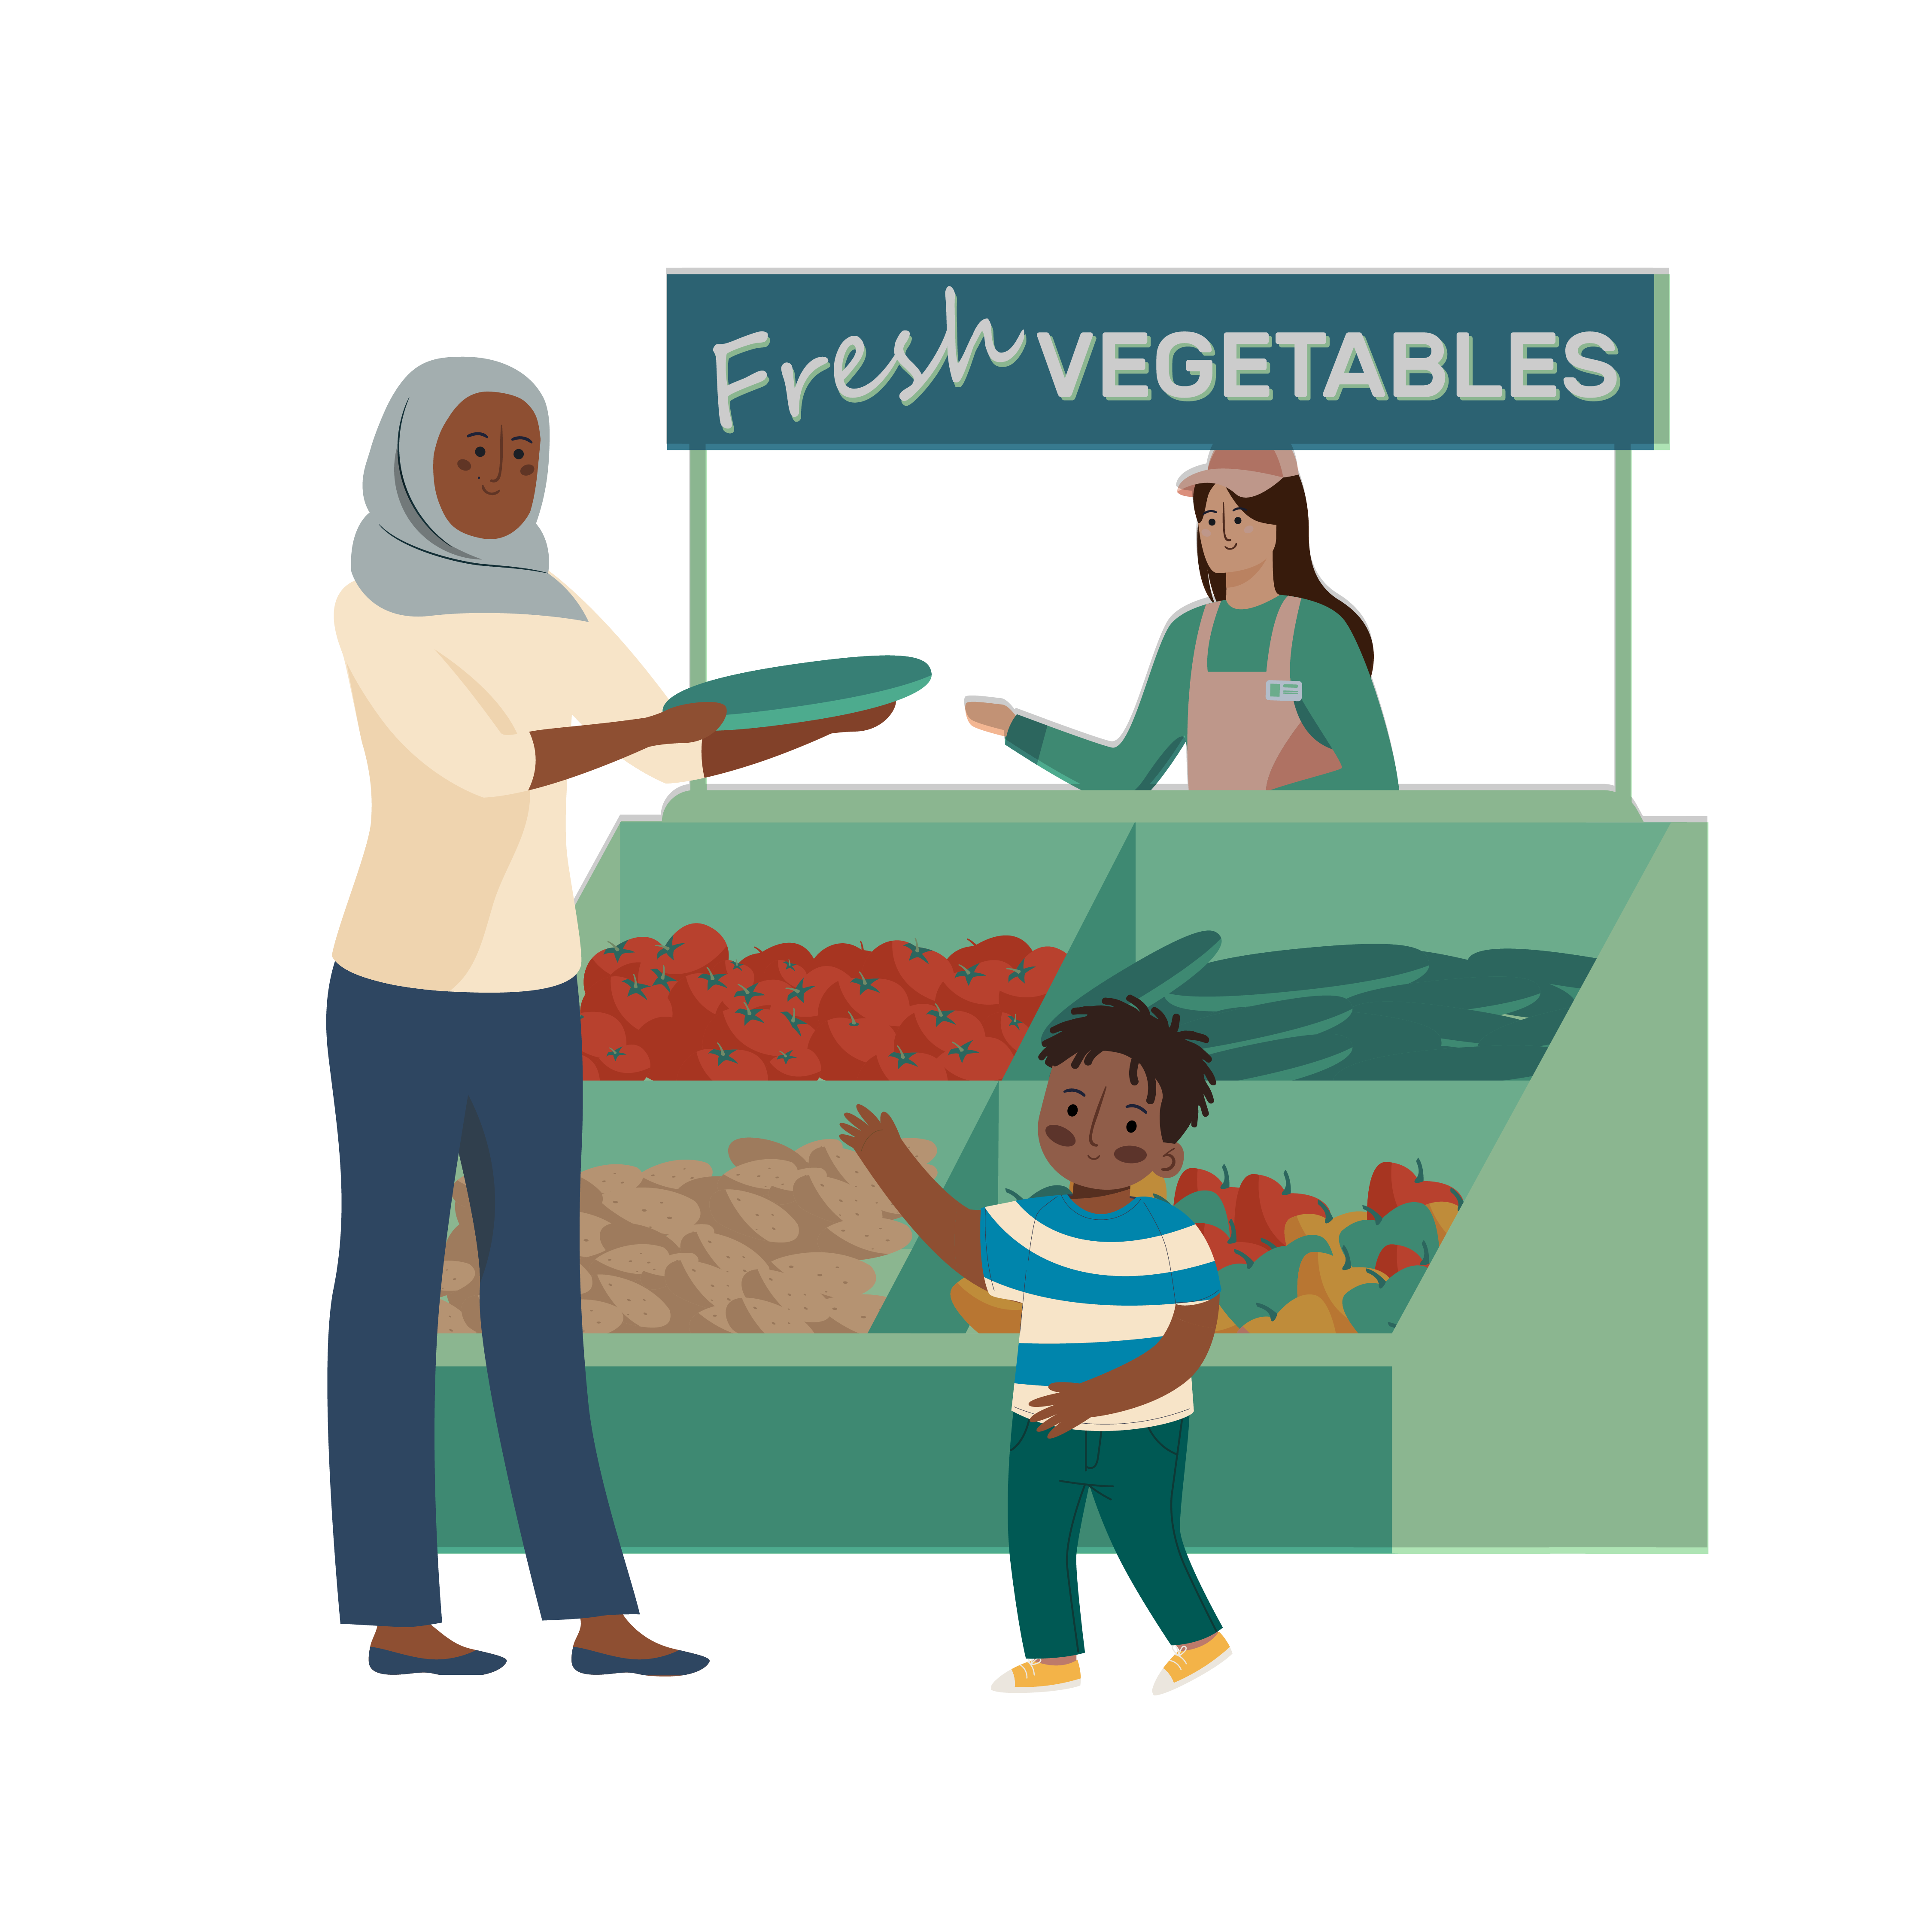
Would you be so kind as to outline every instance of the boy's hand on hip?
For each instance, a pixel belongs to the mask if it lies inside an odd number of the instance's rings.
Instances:
[[[1049,1384],[1049,1394],[1034,1399],[1030,1406],[1040,1426],[1052,1438],[1079,1427],[1098,1412],[1086,1391],[1084,1384],[1079,1383]]]
[[[866,1160],[868,1146],[874,1149],[898,1142],[901,1138],[891,1115],[878,1116],[861,1103],[842,1121],[839,1138],[863,1160]]]

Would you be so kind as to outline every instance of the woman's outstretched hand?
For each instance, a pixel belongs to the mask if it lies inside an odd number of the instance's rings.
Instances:
[[[535,753],[530,789],[534,790],[598,768],[656,746],[708,740],[720,728],[727,708],[713,702],[694,702],[638,718],[535,730],[530,734]]]
[[[646,722],[660,728],[658,734],[646,741],[649,743],[692,742],[706,739],[722,726],[728,708],[715,702],[695,702],[670,706]]]
[[[706,776],[736,770],[774,758],[830,735],[866,730],[876,728],[889,717],[896,706],[890,704],[829,718],[733,730],[709,739],[704,745],[704,762]]]
[[[1004,738],[1017,716],[1011,707],[997,701],[986,700],[968,700],[964,706],[968,722],[976,728]]]

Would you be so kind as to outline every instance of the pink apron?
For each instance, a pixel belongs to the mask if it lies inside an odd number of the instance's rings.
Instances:
[[[1273,790],[1340,769],[1338,756],[1301,725],[1298,707],[1300,688],[1290,676],[1292,640],[1300,599],[1284,598],[1272,628],[1266,672],[1211,672],[1208,668],[1209,641],[1219,603],[1210,600],[1202,610],[1193,656],[1190,688],[1187,745],[1190,789]]]

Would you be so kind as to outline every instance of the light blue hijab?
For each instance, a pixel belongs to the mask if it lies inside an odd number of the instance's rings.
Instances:
[[[535,384],[509,366],[484,358],[452,357],[428,362],[410,373],[391,399],[372,443],[362,484],[368,514],[357,529],[352,550],[352,575],[372,602],[400,616],[511,613],[584,620],[582,608],[548,572],[548,548],[537,522],[548,476],[550,440],[547,406]],[[501,538],[479,538],[458,532],[441,512],[433,480],[432,457],[441,429],[459,402],[485,391],[517,395],[534,410],[539,434],[538,467],[530,516],[518,530]]]

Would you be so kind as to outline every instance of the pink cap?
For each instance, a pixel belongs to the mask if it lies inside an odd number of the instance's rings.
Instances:
[[[1197,485],[1220,484],[1239,496],[1252,497],[1299,473],[1293,450],[1216,450],[1210,452],[1207,464],[1183,473],[1177,484],[1178,494],[1190,496]]]

